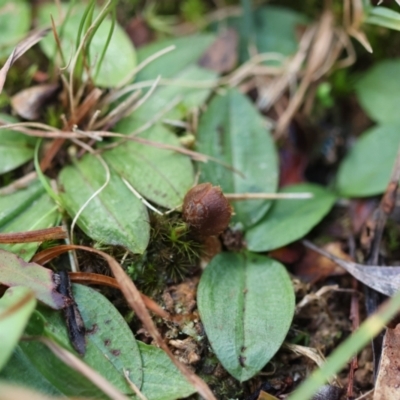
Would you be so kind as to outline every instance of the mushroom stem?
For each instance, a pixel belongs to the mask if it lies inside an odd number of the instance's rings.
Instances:
[[[305,192],[303,193],[224,193],[224,195],[228,200],[233,201],[243,200],[258,199],[269,199],[273,200],[288,199],[306,199],[313,198],[313,193]]]

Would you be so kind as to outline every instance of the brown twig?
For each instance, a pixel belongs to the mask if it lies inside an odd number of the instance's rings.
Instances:
[[[276,136],[280,137],[287,127],[292,117],[299,108],[304,97],[311,83],[322,75],[329,67],[327,63],[333,42],[334,44],[333,13],[329,10],[325,10],[320,19],[314,32],[314,36],[310,48],[304,76],[295,95],[291,100],[287,109],[278,121],[276,128]]]
[[[64,239],[68,236],[66,232],[61,225],[57,227],[55,227],[37,230],[22,232],[0,233],[0,243],[19,243],[38,242],[42,242],[48,240],[53,240]]]
[[[69,275],[72,282],[77,283],[89,285],[102,285],[115,288],[120,290],[120,287],[118,283],[115,278],[108,276],[94,273],[74,272],[69,272]],[[176,318],[163,309],[152,299],[142,293],[141,292],[141,297],[147,308],[160,317],[166,320],[171,321],[175,321],[181,318]]]
[[[63,127],[63,131],[67,132],[72,130],[74,126],[79,124],[84,118],[86,118],[90,110],[96,105],[98,100],[102,96],[102,91],[96,88],[91,91],[75,111],[74,117],[67,121],[67,125]],[[40,167],[43,172],[47,170],[50,166],[52,161],[63,145],[66,139],[72,135],[67,134],[66,138],[57,137],[51,144],[45,155],[42,159],[40,163]]]
[[[352,280],[352,286],[354,291],[351,296],[350,317],[352,324],[352,332],[354,332],[358,329],[360,324],[359,307],[358,282],[354,277]],[[354,376],[355,372],[358,368],[358,358],[356,354],[350,362],[348,378],[347,393],[347,399],[354,399]]]
[[[350,315],[349,318],[352,323],[352,332],[354,332],[358,329],[360,324],[359,305],[359,300],[358,283],[357,279],[353,278],[352,281],[352,285],[353,291],[351,295]],[[354,380],[355,372],[358,368],[358,358],[357,353],[350,361],[348,377],[347,392],[347,399],[354,399]],[[353,234],[350,234],[349,241],[349,250],[351,258],[354,259],[355,257],[355,239]]]
[[[115,278],[101,274],[80,272],[69,272],[69,275],[71,282],[88,285],[101,285],[111,287],[120,290],[120,287]],[[191,315],[172,315],[158,305],[154,300],[142,293],[141,292],[141,297],[147,308],[155,314],[167,321],[178,322],[185,318],[191,318]],[[60,254],[56,250],[58,246],[49,249],[45,250],[35,255],[32,261],[44,265]]]

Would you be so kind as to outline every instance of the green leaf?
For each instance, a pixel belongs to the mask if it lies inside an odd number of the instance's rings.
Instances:
[[[3,226],[23,212],[30,205],[38,199],[45,192],[40,182],[37,180],[27,187],[28,188],[21,189],[9,195],[5,195],[0,197],[0,232],[2,226]]]
[[[201,106],[205,102],[212,90],[212,86],[216,81],[218,74],[195,65],[190,65],[173,77],[178,81],[170,85],[158,88],[144,104],[136,111],[116,125],[115,130],[119,132],[125,132],[128,128],[131,133],[135,128],[143,125],[165,109],[172,103],[177,103],[171,110],[162,115],[162,119],[183,119],[191,110]],[[206,88],[202,89],[196,86],[203,83],[206,84]]]
[[[162,83],[142,106],[131,115],[121,121],[114,129],[119,132],[132,131],[150,120],[167,108],[172,103],[177,103],[171,110],[163,114],[161,118],[176,119],[182,119],[193,109],[202,105],[210,94],[218,74],[212,71],[197,66],[196,62],[216,38],[211,35],[196,35],[187,37],[158,41],[139,50],[138,57],[140,62],[144,61],[159,51],[173,45],[177,48],[150,63],[137,75],[136,82],[148,81],[150,86],[158,76],[175,80],[166,86]]]
[[[293,54],[297,51],[299,43],[297,33],[298,26],[305,25],[309,22],[306,16],[288,8],[276,6],[264,6],[256,9],[253,14],[254,37],[249,39],[253,39],[259,53],[277,53],[283,56],[288,56]],[[242,17],[229,19],[229,24],[240,32],[240,58],[241,62],[247,61],[249,57],[249,48],[247,38],[246,26],[243,22],[243,15]],[[267,64],[271,64],[270,60]],[[272,63],[276,64],[276,60]]]
[[[28,231],[47,228],[55,226],[59,218],[59,213],[57,207],[53,201],[44,191],[39,182],[35,182],[26,189],[20,190],[12,194],[0,198],[0,232],[4,233]],[[30,260],[41,243],[35,242],[32,243],[4,244],[0,244],[0,249],[6,250],[15,254],[25,260]]]
[[[262,53],[271,52],[276,52],[285,55],[289,55],[293,54],[297,51],[299,42],[297,32],[297,28],[302,25],[306,25],[309,21],[305,15],[288,8],[276,6],[266,6],[258,9],[254,12],[256,35],[256,41],[258,52]]]
[[[136,53],[131,41],[122,28],[121,28],[116,21],[112,36],[100,68],[98,75],[94,77],[94,82],[97,86],[108,87],[112,87],[116,86],[128,77],[136,66]],[[61,37],[61,44],[64,55],[67,59],[74,56],[76,51],[75,46],[78,29],[86,8],[86,4],[76,3],[63,29],[63,33]],[[101,24],[95,34],[90,44],[91,73],[94,75],[96,64],[103,51],[112,23],[110,18],[106,18]],[[39,9],[38,17],[41,25],[51,26],[51,15],[55,18],[56,26],[61,26],[61,21],[57,5],[53,4],[42,4]],[[55,41],[53,36],[49,35],[40,42],[40,46],[48,58],[53,59],[56,53]],[[93,21],[99,12],[96,8]],[[68,6],[62,8],[65,15]]]
[[[336,199],[334,194],[320,186],[312,184],[306,183],[286,187],[280,192],[287,193],[295,193],[308,192],[312,193],[314,197],[309,199],[294,199],[276,200],[271,208],[261,221],[247,231],[245,237],[248,249],[254,251],[266,251],[278,248],[290,243],[301,238],[309,232],[330,210],[334,204]]]
[[[111,303],[97,291],[81,285],[73,285],[74,296],[82,315],[85,325],[88,330],[86,337],[87,341],[87,349],[83,361],[97,371],[122,392],[128,395],[134,394],[125,379],[123,369],[128,370],[130,378],[137,386],[141,387],[143,377],[141,355],[133,335],[123,318]],[[16,352],[4,370],[0,373],[0,377],[10,382],[20,383],[48,394],[108,399],[104,394],[83,376],[68,367],[56,358],[50,350],[39,342],[31,341],[20,343]],[[61,314],[42,308],[41,312],[46,321],[47,336],[57,340],[57,342],[71,350],[65,324]],[[37,333],[28,331],[28,334]]]
[[[20,286],[7,289],[0,301],[0,370],[2,369],[10,357],[22,334],[31,314],[35,307],[36,301],[33,292],[28,288]]]
[[[143,376],[141,355],[136,341],[131,330],[122,316],[107,298],[95,290],[82,285],[73,284],[73,294],[82,316],[86,330],[87,349],[83,360],[102,375],[123,392],[131,393],[123,373],[124,369],[128,371],[130,378],[137,386],[141,387]],[[40,310],[48,323],[46,330],[56,337],[65,346],[69,346],[69,340],[66,334],[65,323],[61,317],[60,313],[55,313],[47,309]]]
[[[49,356],[49,360],[44,360],[49,363],[49,366],[59,373],[64,375],[66,379],[70,379],[68,375],[71,370],[66,368],[62,362],[55,358],[49,350],[42,344],[38,342],[30,343],[21,342],[14,351],[11,358],[4,368],[0,373],[0,377],[2,381],[36,389],[44,394],[61,396],[63,393],[58,390],[33,364],[35,360],[34,354],[35,350],[40,358],[45,354]],[[27,345],[33,347],[32,356],[32,361],[22,348],[26,348]],[[100,396],[102,394],[99,390],[96,394]],[[77,382],[81,387],[82,383],[78,380]],[[78,375],[78,379],[83,379]],[[87,385],[91,385],[86,380]],[[106,399],[106,397],[99,397],[100,398]]]
[[[154,346],[147,345],[141,342],[137,342],[140,350],[143,364],[143,384],[140,390],[148,400],[172,400],[182,398],[186,398],[197,391],[191,386],[172,362],[164,351]]]
[[[215,35],[205,34],[195,35],[158,41],[145,46],[139,49],[137,53],[139,63],[144,61],[156,53],[173,45],[175,49],[153,61],[138,73],[136,78],[136,82],[156,79],[160,75],[164,78],[171,78],[178,74],[184,69],[189,66],[195,64],[215,39]]]
[[[10,287],[23,286],[28,288],[33,291],[37,299],[49,306],[55,309],[62,309],[65,305],[65,298],[57,290],[53,272],[49,269],[32,262],[28,263],[13,254],[0,249],[0,283]]]
[[[183,202],[183,198],[194,182],[194,178],[193,167],[189,158],[174,151],[155,147],[151,145],[146,145],[135,142],[129,141],[110,151],[105,152],[103,156],[108,163],[142,195],[151,201],[167,208],[173,208],[179,205]],[[161,125],[155,125],[141,134],[140,137],[156,142],[180,147],[179,141],[173,133]],[[129,133],[129,128],[128,130],[121,133]]]
[[[2,129],[0,131],[0,174],[13,170],[33,158],[36,139],[12,130]],[[11,123],[18,121],[8,115],[0,114],[0,119]],[[0,25],[2,16],[0,12]]]
[[[399,124],[394,125],[390,124],[372,128],[363,133],[358,139],[354,146],[343,160],[340,166],[337,177],[337,190],[342,196],[351,197],[359,197],[376,195],[382,193],[385,189],[389,182],[391,173],[400,143]]]
[[[395,30],[400,30],[400,13],[397,12],[388,8],[383,7],[379,6],[380,7],[370,7],[364,22],[367,23],[384,27]]]
[[[230,89],[225,96],[219,95],[213,98],[207,110],[201,118],[197,138],[197,151],[221,160],[225,166],[212,161],[200,165],[201,181],[208,181],[221,186],[222,190],[227,193],[266,192],[276,192],[278,180],[278,170],[277,159],[273,140],[269,131],[264,125],[263,120],[249,100],[235,89]],[[248,200],[234,203],[235,216],[234,221],[240,222],[246,227],[253,225],[264,215],[270,206],[270,201],[264,200]],[[226,164],[239,171],[242,175],[227,168]]]
[[[0,15],[0,58],[5,58],[9,56],[16,45],[25,35],[29,30],[31,22],[31,12],[29,3],[23,0],[16,0],[11,2],[8,0],[0,0],[0,6],[1,10]]]
[[[236,253],[221,253],[214,257],[206,268],[201,278],[197,296],[199,311],[206,333],[214,352],[225,369],[239,381],[248,380],[260,371],[279,349],[289,329],[294,311],[294,291],[289,277],[283,265],[269,258],[252,253],[248,252],[242,254]]]
[[[80,215],[77,223],[88,236],[103,243],[123,246],[135,253],[143,253],[147,246],[149,239],[149,232],[150,228],[147,210],[141,201],[131,192],[118,175],[110,169],[111,178],[106,187],[95,197],[89,202]],[[106,171],[98,159],[92,155],[88,154],[73,165],[65,168],[61,171],[59,179],[62,189],[60,195],[64,206],[70,215],[74,217],[91,196],[106,182]]]
[[[400,82],[395,77],[400,75],[400,59],[394,60],[386,60],[379,63],[374,66],[366,72],[356,85],[356,90],[359,101],[366,112],[371,118],[380,123],[400,123],[400,114],[397,105],[400,101]]]

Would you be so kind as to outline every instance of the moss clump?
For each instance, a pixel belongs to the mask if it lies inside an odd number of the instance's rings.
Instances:
[[[126,269],[128,274],[142,291],[147,294],[153,294],[165,288],[166,284],[181,282],[185,277],[189,276],[197,270],[197,265],[201,248],[201,244],[191,237],[186,226],[180,218],[180,214],[177,213],[170,216],[166,216],[152,215],[150,219],[151,225],[151,233],[149,245],[145,253],[139,258],[131,262]]]

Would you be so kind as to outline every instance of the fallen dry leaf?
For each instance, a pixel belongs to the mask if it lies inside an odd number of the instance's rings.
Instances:
[[[44,105],[53,97],[59,88],[59,84],[45,84],[41,85],[33,86],[16,93],[11,99],[11,103],[13,108],[18,115],[27,120],[36,120],[40,118]]]
[[[259,395],[257,399],[258,400],[278,400],[278,398],[268,393],[261,390]]]
[[[400,288],[400,267],[372,266],[359,264],[341,259],[326,251],[317,247],[307,240],[303,240],[302,243],[307,247],[326,257],[345,269],[349,273],[367,286],[387,296],[393,296]]]
[[[305,253],[301,260],[294,265],[292,270],[295,275],[306,282],[312,282],[314,283],[329,276],[341,275],[347,272],[342,267],[338,266],[335,262],[307,248]],[[322,249],[334,255],[335,256],[348,261],[352,261],[350,257],[345,253],[342,250],[339,242],[333,242],[324,246]]]
[[[47,29],[42,29],[38,31],[33,32],[20,42],[18,44],[13,51],[2,68],[0,70],[0,94],[2,91],[7,75],[10,68],[16,60],[20,57],[28,50],[36,44],[44,37],[45,37],[51,29],[45,28]]]
[[[304,182],[304,172],[307,167],[309,160],[305,153],[293,148],[293,146],[288,146],[288,148],[284,148],[279,152],[280,164],[280,172],[279,176],[280,182],[280,187],[283,187],[292,184],[300,183]]]
[[[305,252],[304,248],[298,243],[294,243],[271,251],[269,254],[270,257],[276,259],[276,260],[286,264],[292,264],[301,260]]]
[[[144,18],[138,16],[130,20],[126,28],[126,32],[136,48],[138,48],[152,41],[154,37],[154,35]]]
[[[50,307],[57,310],[65,307],[69,302],[69,298],[63,295],[57,291],[57,275],[50,270],[32,262],[26,262],[12,253],[0,249],[0,283],[8,287],[19,286],[24,286],[29,288],[34,292],[37,299]]]
[[[377,207],[378,203],[375,199],[354,199],[350,201],[349,211],[351,220],[352,230],[355,235],[357,235],[360,233],[361,229],[376,207]]]
[[[203,67],[219,73],[225,73],[231,71],[236,65],[238,57],[238,36],[235,30],[229,29],[220,34],[216,41],[211,45],[199,61],[199,65]]]

